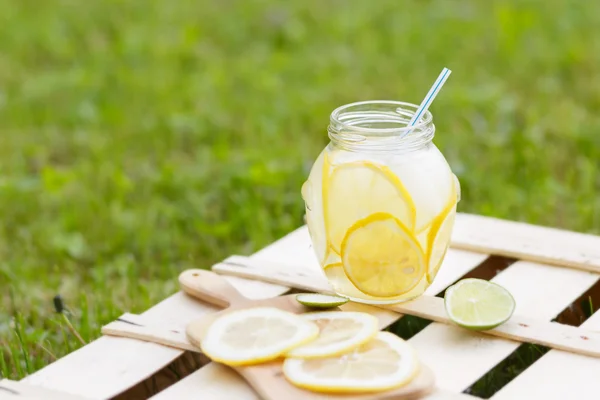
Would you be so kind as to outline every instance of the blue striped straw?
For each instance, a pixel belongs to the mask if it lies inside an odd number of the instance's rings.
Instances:
[[[414,126],[418,122],[421,117],[427,110],[435,98],[445,82],[451,73],[452,72],[448,68],[444,68],[436,80],[423,100],[413,116],[407,126],[409,127]],[[404,137],[412,132],[412,129],[400,136]]]

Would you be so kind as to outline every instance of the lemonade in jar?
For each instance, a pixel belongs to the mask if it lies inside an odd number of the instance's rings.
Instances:
[[[302,187],[302,195],[306,208],[306,220],[316,255],[334,291],[357,302],[376,304],[386,304],[406,301],[421,295],[434,279],[441,265],[449,245],[460,194],[459,183],[442,154],[432,142],[435,130],[432,114],[427,111],[411,127],[407,127],[417,109],[417,105],[393,101],[366,101],[342,106],[332,112],[328,129],[330,141],[314,163],[308,178]]]

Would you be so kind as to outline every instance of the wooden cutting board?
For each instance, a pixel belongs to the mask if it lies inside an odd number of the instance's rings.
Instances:
[[[419,375],[407,385],[401,388],[389,391],[369,394],[322,394],[298,388],[287,381],[283,375],[281,360],[251,366],[233,367],[254,389],[264,400],[325,400],[329,399],[352,400],[404,400],[417,399],[429,393],[434,388],[434,380],[432,372],[426,366],[422,365]],[[298,314],[310,311],[307,307],[300,304],[295,300],[295,295],[288,295],[265,299],[248,299],[240,293],[224,278],[210,271],[202,270],[187,270],[182,273],[179,278],[180,285],[183,291],[192,296],[224,309],[225,310],[208,315],[190,323],[185,331],[190,342],[198,347],[207,328],[214,319],[230,311],[261,306],[274,307]],[[362,305],[354,303],[347,303],[338,309],[368,312],[378,318],[381,330],[397,319],[397,314],[375,307]]]

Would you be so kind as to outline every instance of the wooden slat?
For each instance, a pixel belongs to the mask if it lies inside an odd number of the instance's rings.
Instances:
[[[147,317],[143,316],[127,313],[102,328],[102,333],[105,335],[122,337],[147,341],[183,350],[195,352],[200,352],[198,348],[190,343],[187,338],[185,330],[180,328],[172,327],[162,321],[154,321]]]
[[[455,393],[442,390],[438,389],[432,393],[419,400],[470,400],[481,399],[478,397],[463,393]]]
[[[104,398],[113,397],[147,378],[184,353],[180,350],[138,340],[104,336],[22,380],[30,384],[89,397]],[[166,321],[170,326],[183,328],[189,321],[217,310],[178,292],[141,315],[156,320]],[[313,254],[308,247],[298,248],[299,239],[306,236],[306,228],[303,227],[256,253],[253,257],[271,259],[285,259],[291,257],[300,260],[309,268],[318,269],[318,264]],[[283,293],[289,289],[281,286],[232,277],[228,278],[241,293],[250,298],[263,298],[272,297]]]
[[[555,350],[551,350],[493,396],[493,400],[503,400],[538,398],[546,400],[562,400],[566,399],[589,400],[596,400],[600,398],[600,360],[588,357]],[[600,331],[600,312],[596,311],[582,326],[586,329]]]
[[[251,389],[242,377],[238,375],[235,371],[221,364],[214,363],[210,363],[187,377],[151,398],[153,400],[222,400],[226,399],[245,400],[260,400],[260,397]]]
[[[434,372],[439,387],[454,392],[463,391],[517,348],[519,343],[500,338],[494,338],[452,326],[433,323],[410,339],[410,343],[415,347],[420,357]],[[516,314],[539,319],[550,320],[567,306],[583,292],[598,280],[598,275],[586,272],[521,261],[515,263],[496,276],[493,281],[507,288],[516,300]]]
[[[507,256],[525,260],[596,272],[600,272],[600,237],[591,235],[528,224],[469,214],[458,213],[452,237],[452,247],[473,251]]]
[[[567,325],[524,317],[515,315],[508,321],[496,328],[481,333],[522,342],[532,343],[579,354],[600,358],[600,333]],[[147,318],[128,313],[106,326],[102,330],[103,334],[147,341],[194,352],[201,351],[189,342],[183,330],[172,328],[160,321],[152,321]],[[385,307],[400,314],[416,316],[453,326],[452,321],[447,317],[442,298],[424,295],[408,303]],[[379,308],[352,303],[341,306],[342,310],[350,306],[353,312],[361,305],[367,309],[363,312],[380,313],[385,310]],[[397,319],[399,315],[391,313],[385,322],[385,326]]]
[[[281,285],[292,285],[297,289],[310,291],[331,292],[330,287],[321,269],[316,270],[300,263],[296,259],[276,261],[259,259],[252,259],[248,257],[233,255],[212,267],[213,271],[223,274],[252,279],[261,279],[266,282],[277,283]],[[426,294],[434,295],[442,292],[445,288],[459,279],[468,272],[485,260],[487,256],[483,254],[450,249],[437,276],[431,286],[426,289]]]
[[[102,328],[102,334],[141,340],[155,343],[183,350],[200,353],[200,349],[189,340],[186,333],[188,330],[173,326],[160,320],[153,320],[148,317],[127,313]],[[397,312],[365,304],[349,302],[338,307],[343,311],[360,312],[368,313],[378,318],[380,329],[384,329],[397,320],[399,316]],[[278,298],[268,299],[266,304],[261,298],[261,306],[269,306],[278,307],[284,305],[289,305],[287,297],[276,297]],[[301,308],[295,310],[288,307],[287,311],[298,312]],[[286,300],[278,303],[274,300]],[[240,307],[239,303],[234,307]],[[247,301],[243,304],[249,304]]]
[[[251,388],[240,378],[227,368],[211,363],[155,396],[153,400],[194,400],[198,398],[198,387],[209,387],[208,392],[202,392],[202,400],[217,400],[229,398],[244,399],[258,399]],[[488,257],[484,255],[465,251],[450,250],[434,283],[428,288],[427,292],[433,294],[440,292],[447,286],[478,265]],[[251,265],[256,269],[274,267],[279,271],[289,268],[304,268],[308,271],[317,271],[314,266],[306,265],[307,256],[300,256],[296,254],[288,254],[288,256],[279,258],[282,262],[275,265],[266,261]],[[304,230],[303,235],[296,236],[297,243],[296,247],[312,253],[308,232]],[[435,393],[437,400],[458,398],[453,393]],[[219,370],[224,376],[223,380],[214,378],[219,375]],[[231,391],[235,391],[237,397],[228,397]],[[294,264],[298,267],[289,267]]]
[[[543,345],[553,348],[600,358],[600,333],[589,331],[571,326],[518,315],[514,315],[510,320],[495,329],[487,330],[483,334],[496,336],[517,341]],[[217,272],[259,279],[305,290],[326,293],[331,293],[325,278],[322,274],[307,273],[302,267],[274,263],[256,262],[240,256],[233,256],[212,268]],[[445,312],[443,299],[428,295],[423,295],[413,301],[384,307],[402,314],[407,314],[450,325],[454,325]]]
[[[60,392],[19,382],[18,382],[5,379],[0,381],[0,400],[93,400],[93,397],[83,397],[63,392]]]
[[[519,315],[515,315],[498,327],[479,333],[522,342],[537,344],[574,353],[600,358],[600,332],[596,332],[586,329],[572,326]],[[388,308],[398,312],[417,316],[452,326],[454,325],[447,315],[441,298],[426,296],[422,296],[410,303],[393,306]]]
[[[102,338],[31,376],[28,381],[41,383],[48,387],[65,388],[71,387],[74,392],[82,394],[97,393],[104,397],[110,397],[133,385],[175,358],[182,353],[177,350],[138,341],[119,338]],[[501,239],[502,245],[490,242],[494,232],[490,227],[489,219],[483,220],[462,214],[457,219],[457,228],[453,239],[457,246],[471,248],[481,252],[491,248],[496,254],[516,255],[515,248],[522,252],[524,257],[545,255],[545,247],[537,243],[536,236],[553,243],[549,250],[552,257],[543,260],[550,263],[563,263],[580,268],[596,268],[596,255],[588,250],[599,248],[596,237],[579,238],[575,233],[543,229],[543,232],[530,230],[524,239],[528,247],[512,245],[509,240]],[[311,265],[311,269],[318,271],[305,226],[260,252],[265,259],[279,259],[301,264]],[[175,319],[188,320],[213,310],[178,293],[147,312],[150,317],[171,316]],[[285,288],[268,285],[261,289],[248,282],[232,279],[237,287],[247,296],[267,297],[285,291]],[[227,390],[238,390],[247,393],[247,385],[233,387],[229,386],[224,392],[218,387],[215,392],[221,396],[216,398],[227,398]],[[515,224],[502,229],[502,238],[517,238]],[[480,234],[474,232],[481,230],[484,222],[489,235],[475,240]],[[557,254],[556,248],[564,248],[565,252]],[[578,255],[573,252],[575,248],[583,250]],[[448,327],[433,323],[428,329],[434,326]],[[174,390],[185,381],[173,386]],[[206,379],[201,379],[203,384],[207,383]],[[110,354],[110,358],[106,358],[105,354]],[[529,246],[535,250],[530,252]],[[181,307],[188,311],[180,311]],[[590,253],[594,257],[587,257]],[[194,374],[188,378],[193,379]]]
[[[29,383],[46,387],[71,391],[83,395],[92,395],[96,392],[100,398],[109,398],[118,394],[152,375],[181,355],[183,351],[143,341],[105,336],[77,351],[25,379]],[[171,304],[176,305],[181,303],[172,300]]]
[[[301,265],[296,265],[285,262],[276,262],[272,260],[250,260],[249,258],[241,256],[230,256],[222,262],[217,264],[212,267],[213,271],[226,276],[232,276],[273,283],[306,291],[314,291],[324,293],[333,293],[331,288],[325,276],[322,272],[317,272],[310,270]]]
[[[216,363],[211,363],[153,397],[152,400],[196,400],[201,398],[203,400],[223,400],[227,399],[244,400],[260,400],[260,397],[252,391],[242,378],[231,369]],[[477,400],[480,398],[460,393],[453,393],[440,390],[436,390],[421,400]]]

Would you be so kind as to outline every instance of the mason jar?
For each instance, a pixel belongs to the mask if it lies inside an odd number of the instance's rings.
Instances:
[[[418,106],[410,103],[391,101],[365,101],[341,106],[331,113],[328,131],[330,142],[318,156],[302,189],[306,212],[306,220],[314,250],[328,280],[335,292],[356,302],[376,304],[390,304],[409,300],[421,295],[434,280],[448,249],[460,193],[459,183],[442,154],[432,142],[435,131],[432,114],[427,111],[413,127],[407,127]]]

